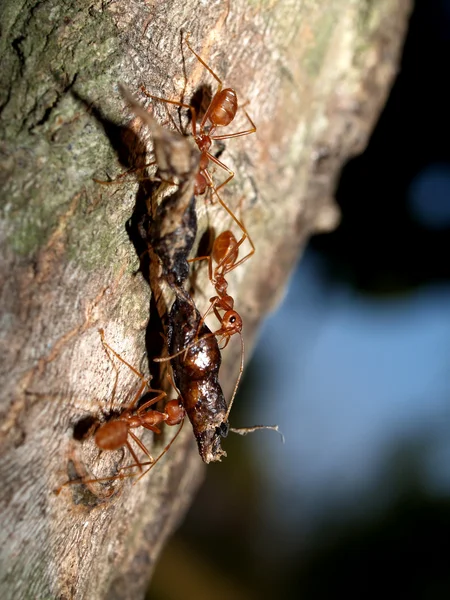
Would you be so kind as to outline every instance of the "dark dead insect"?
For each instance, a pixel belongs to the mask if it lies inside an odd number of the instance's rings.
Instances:
[[[220,461],[227,454],[221,447],[221,440],[228,435],[229,431],[243,435],[259,430],[266,429],[278,431],[278,426],[265,426],[261,425],[245,428],[229,428],[229,416],[236,394],[242,370],[242,363],[239,377],[234,389],[229,405],[227,406],[218,378],[221,361],[221,356],[215,334],[208,329],[192,301],[184,291],[180,290],[168,317],[168,348],[171,355],[161,359],[154,359],[159,363],[170,359],[176,385],[179,389],[185,410],[191,422],[201,458],[206,463]]]
[[[180,199],[178,194],[174,194],[159,205],[154,219],[148,223],[145,233],[145,238],[152,250],[158,257],[163,267],[163,276],[170,285],[174,284],[181,287],[189,275],[189,266],[187,258],[194,244],[197,232],[197,217],[195,205],[195,199],[192,195],[190,202],[182,215],[178,214],[178,227],[170,226],[176,214]]]
[[[201,458],[206,463],[220,460],[227,453],[221,449],[221,438],[228,434],[228,408],[218,378],[221,361],[221,356],[216,337],[201,320],[200,314],[189,297],[180,291],[168,316],[168,346],[174,378],[183,400],[185,410],[191,422]]]

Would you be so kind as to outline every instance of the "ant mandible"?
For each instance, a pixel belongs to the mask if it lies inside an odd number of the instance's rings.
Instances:
[[[109,358],[109,351],[141,379],[141,383],[133,399],[118,417],[102,424],[95,433],[94,440],[97,447],[102,451],[116,451],[126,446],[135,462],[119,470],[123,470],[137,467],[141,473],[141,477],[151,469],[169,449],[181,430],[181,426],[176,434],[158,457],[154,459],[142,441],[133,433],[132,429],[142,427],[158,434],[161,432],[158,426],[162,423],[172,426],[179,424],[183,425],[185,413],[180,397],[166,402],[165,411],[147,410],[168,395],[165,391],[150,388],[148,380],[105,342],[103,329],[99,329],[102,343]],[[127,475],[120,474],[115,476],[103,478],[72,480],[62,485],[57,494],[65,485],[79,483],[87,484],[123,478]],[[154,392],[158,395],[141,405],[136,411],[135,408],[147,387],[147,392]],[[149,459],[142,463],[138,457],[130,442],[129,436]],[[150,465],[149,469],[144,472],[142,467]],[[112,391],[114,396],[117,380]]]

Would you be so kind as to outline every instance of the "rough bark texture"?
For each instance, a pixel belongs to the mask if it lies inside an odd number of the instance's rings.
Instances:
[[[188,424],[165,459],[134,487],[129,480],[116,481],[112,498],[98,497],[83,486],[67,486],[58,497],[52,491],[82,470],[104,476],[115,472],[126,457],[122,452],[98,454],[91,440],[74,441],[74,426],[83,418],[102,415],[111,397],[115,373],[101,346],[97,328],[104,328],[107,342],[131,363],[148,372],[145,350],[150,290],[142,276],[133,274],[140,263],[125,227],[134,210],[137,184],[103,187],[91,180],[121,173],[142,145],[136,120],[126,129],[131,117],[116,89],[121,81],[138,96],[141,83],[151,92],[171,99],[189,98],[201,82],[215,83],[181,41],[180,30],[191,31],[191,42],[227,85],[235,88],[258,127],[258,134],[228,141],[221,159],[237,173],[223,197],[235,209],[243,195],[242,215],[258,250],[253,258],[229,276],[237,307],[243,318],[246,344],[249,349],[260,319],[280,301],[290,274],[310,233],[334,228],[339,218],[332,196],[340,167],[349,157],[363,149],[395,75],[410,8],[410,0],[316,0],[283,2],[231,0],[228,12],[226,2],[171,1],[3,0],[0,14],[2,70],[0,91],[2,212],[0,273],[2,318],[0,511],[2,515],[0,588],[2,599],[35,598],[141,598],[160,548],[188,507],[204,471]],[[222,208],[198,202],[201,234],[210,225],[220,232],[232,224]],[[237,343],[224,351],[225,394],[231,393],[240,350]],[[121,365],[115,408],[125,405],[137,377]],[[211,293],[204,266],[197,280],[197,301],[201,310]],[[145,442],[156,454],[165,442],[144,434]],[[167,106],[155,104],[154,115],[162,122],[167,119]],[[247,126],[243,115],[239,116],[235,130]]]

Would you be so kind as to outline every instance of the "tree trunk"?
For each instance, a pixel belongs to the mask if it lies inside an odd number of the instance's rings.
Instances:
[[[120,0],[116,1],[57,0],[16,2],[3,0],[1,10],[2,83],[0,87],[2,212],[0,277],[2,310],[1,364],[1,593],[3,600],[22,598],[141,598],[161,547],[184,514],[205,472],[188,423],[166,457],[134,486],[129,479],[114,480],[112,496],[96,492],[101,484],[65,486],[58,496],[53,492],[69,479],[88,473],[105,478],[130,459],[127,452],[98,452],[91,438],[77,440],[89,418],[108,418],[116,373],[102,346],[97,329],[104,328],[107,343],[144,373],[161,350],[149,343],[149,286],[138,270],[139,258],[127,232],[127,222],[135,213],[139,181],[123,177],[119,185],[103,186],[95,182],[145,162],[148,133],[131,115],[117,89],[121,81],[147,106],[151,104],[139,87],[161,97],[188,102],[201,84],[217,85],[183,42],[181,32],[190,32],[190,42],[228,87],[232,85],[258,129],[256,134],[226,141],[226,150],[219,158],[237,174],[223,190],[223,199],[242,216],[256,246],[255,256],[230,274],[230,287],[243,320],[247,355],[261,320],[282,298],[288,278],[310,234],[335,228],[340,216],[332,198],[341,165],[363,149],[395,75],[410,8],[410,0],[349,0],[321,2],[217,2]],[[199,239],[209,226],[218,233],[233,226],[223,208],[198,200]],[[116,411],[127,404],[139,382],[130,369],[116,361],[119,382],[112,402]],[[239,364],[239,343],[223,351],[222,373],[226,398],[230,397]],[[197,275],[195,300],[201,313],[213,293],[204,264]],[[146,431],[143,441],[157,455],[174,433],[167,427],[159,440]],[[161,122],[178,119],[177,111],[153,101],[154,116]],[[240,110],[233,132],[249,127]],[[224,175],[218,167],[212,177],[219,182]]]

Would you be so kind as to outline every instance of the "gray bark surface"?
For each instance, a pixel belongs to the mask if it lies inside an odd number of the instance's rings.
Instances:
[[[225,201],[240,213],[257,247],[254,257],[230,275],[230,287],[243,320],[246,347],[249,351],[261,320],[281,300],[289,277],[311,233],[334,229],[340,216],[332,198],[340,169],[349,157],[363,150],[396,73],[411,4],[409,0],[366,0],[229,2],[119,0],[115,1],[58,0],[17,2],[3,0],[0,10],[2,60],[0,98],[1,259],[0,476],[0,590],[2,599],[125,599],[142,597],[161,547],[187,510],[204,472],[188,422],[166,457],[135,486],[128,480],[115,481],[113,496],[100,495],[87,486],[67,486],[56,496],[54,490],[84,470],[98,477],[111,475],[130,458],[123,451],[99,454],[92,440],[75,441],[73,428],[82,419],[101,416],[109,406],[116,374],[100,342],[98,327],[104,328],[107,342],[133,365],[147,374],[152,356],[146,357],[145,344],[150,298],[149,285],[137,271],[139,260],[125,227],[134,210],[138,183],[128,178],[119,186],[102,186],[92,180],[120,174],[129,165],[122,154],[125,147],[141,164],[150,136],[126,107],[116,85],[123,82],[147,107],[151,104],[138,89],[144,84],[149,92],[171,99],[189,98],[202,82],[217,85],[182,42],[181,31],[190,31],[192,44],[228,87],[234,87],[258,128],[257,134],[227,141],[221,158],[237,175],[222,193]],[[198,200],[199,236],[210,226],[218,233],[232,226],[222,207]],[[239,344],[232,343],[223,353],[223,389],[229,398],[239,365]],[[137,377],[121,364],[114,409],[123,408],[138,385]],[[198,308],[203,311],[212,293],[204,264],[196,283]],[[147,431],[141,437],[156,456],[174,433],[166,430],[158,441]],[[153,115],[161,123],[178,114],[154,102]],[[248,126],[241,112],[232,131]],[[214,180],[220,181],[224,173],[214,171]]]

